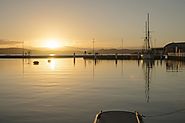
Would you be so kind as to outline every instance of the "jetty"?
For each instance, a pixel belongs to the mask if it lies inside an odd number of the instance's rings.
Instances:
[[[81,58],[95,60],[140,60],[142,56],[142,54],[43,54],[45,55],[39,54],[28,55],[16,54],[0,54],[0,58]],[[160,60],[164,58],[164,56],[159,55],[155,55],[154,58],[156,60]]]
[[[33,54],[29,55],[15,54],[0,54],[0,58],[74,58],[72,57],[77,58],[81,58],[85,55],[81,54],[75,54],[77,55],[71,54]]]
[[[90,55],[84,55],[83,58],[86,59],[90,59],[105,60],[135,60],[140,59],[140,55],[136,54],[94,54]]]
[[[84,59],[88,59],[103,60],[141,60],[142,58],[142,54],[96,54],[94,55],[84,55],[83,57]],[[154,60],[161,60],[165,58],[164,56],[156,54],[155,56],[154,54]]]
[[[185,53],[168,53],[167,58],[167,59],[172,60],[185,61]]]

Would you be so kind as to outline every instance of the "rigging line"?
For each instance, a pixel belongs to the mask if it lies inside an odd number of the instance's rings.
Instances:
[[[171,115],[178,113],[183,112],[185,111],[185,107],[184,109],[181,109],[170,112],[163,113],[154,115],[143,115],[141,116],[145,118],[146,116],[146,118],[149,117],[147,118],[154,117],[159,117]]]

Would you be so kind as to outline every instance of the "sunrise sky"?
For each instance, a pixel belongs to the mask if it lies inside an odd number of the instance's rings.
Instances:
[[[25,46],[36,47],[48,47],[52,45],[52,48],[66,46],[81,47],[85,47],[87,48],[92,46],[92,39],[95,38],[95,47],[112,47],[117,48],[121,47],[121,40],[123,37],[124,47],[142,47],[144,43],[143,39],[144,37],[144,25],[147,13],[150,13],[151,19],[150,18],[152,34],[153,46],[163,46],[168,43],[174,41],[185,41],[185,0],[0,0],[0,39],[4,40],[25,41]],[[50,42],[56,42],[53,44]]]

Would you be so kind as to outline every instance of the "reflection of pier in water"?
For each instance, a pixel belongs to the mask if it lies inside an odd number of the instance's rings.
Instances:
[[[166,71],[169,72],[182,72],[182,70],[185,70],[185,62],[181,61],[166,61]]]

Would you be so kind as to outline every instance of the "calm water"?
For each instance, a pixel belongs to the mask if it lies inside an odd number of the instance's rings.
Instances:
[[[151,116],[144,119],[145,123],[185,123],[185,63],[181,62],[163,61],[148,62],[138,61],[117,61],[117,64],[114,60],[104,61],[97,61],[78,59],[74,60],[70,58],[68,59],[51,59],[51,63],[48,63],[48,59],[0,59],[0,122],[3,123],[92,123],[96,114],[101,110],[119,110],[138,111],[147,116]],[[39,60],[40,64],[35,66],[31,63],[35,60]]]

